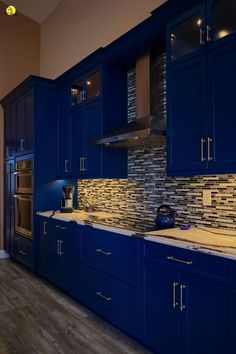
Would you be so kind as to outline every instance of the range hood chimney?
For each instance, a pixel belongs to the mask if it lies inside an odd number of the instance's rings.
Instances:
[[[153,145],[161,145],[165,144],[166,126],[166,101],[165,62],[165,54],[150,56],[150,52],[137,58],[135,70],[136,72],[136,119],[130,122],[100,139],[94,141],[94,144],[104,144],[110,147],[127,147]]]

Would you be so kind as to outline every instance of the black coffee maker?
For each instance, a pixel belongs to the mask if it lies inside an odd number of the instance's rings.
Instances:
[[[73,200],[74,186],[72,185],[63,185],[62,188],[64,194],[61,200],[61,210],[59,210],[63,213],[69,213],[73,212]]]

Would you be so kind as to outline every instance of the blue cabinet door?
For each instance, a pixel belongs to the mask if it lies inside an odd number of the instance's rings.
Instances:
[[[64,283],[63,288],[66,292],[75,297],[78,298],[78,264],[79,252],[78,245],[79,241],[78,237],[74,237],[64,236],[63,241],[61,247],[61,252],[63,253],[64,273]]]
[[[209,133],[208,135],[211,140],[209,142],[210,156],[209,167],[212,172],[216,171],[218,172],[226,170],[230,173],[230,171],[235,171],[236,167],[235,137],[236,125],[236,113],[235,94],[236,72],[235,68],[236,58],[236,42],[234,41],[209,52],[209,61],[208,65],[209,75]]]
[[[169,23],[167,27],[167,64],[175,64],[179,62],[184,59],[185,60],[190,58],[206,50],[205,43],[206,10],[205,1],[203,3]]]
[[[5,153],[5,157],[6,159],[10,159],[14,157],[15,153],[16,134],[15,125],[15,121],[16,107],[13,103],[13,105],[9,107],[5,110],[4,123],[4,133]]]
[[[58,93],[58,112],[57,141],[57,171],[58,177],[62,178],[69,176],[71,167],[70,164],[71,163],[69,153],[69,114],[67,109],[68,99],[68,93],[66,89],[61,89]]]
[[[61,243],[63,240],[62,236],[52,232],[50,232],[50,257],[49,272],[49,276],[50,280],[56,284],[61,287],[63,287],[64,283],[64,269],[63,254],[61,254]]]
[[[74,109],[70,114],[70,168],[71,166],[70,174],[72,177],[76,177],[80,178],[83,177],[85,170],[85,145],[86,141],[85,132],[85,121],[86,117],[85,115],[84,108]]]
[[[25,152],[29,153],[34,151],[34,138],[33,140],[34,132],[34,92],[32,89],[25,97]]]
[[[206,78],[207,70],[206,56],[202,55],[192,60],[171,68],[168,72],[167,83],[168,95],[167,93],[168,111],[168,173],[171,175],[181,175],[198,173],[206,169],[207,165],[206,154],[206,138],[207,90]]]
[[[49,272],[50,266],[49,268],[50,254],[50,232],[48,228],[48,220],[44,218],[39,218],[38,220],[39,224],[39,228],[37,254],[37,269],[38,273],[44,277],[48,278],[49,276]]]
[[[91,103],[87,105],[85,115],[86,113],[86,123],[85,130],[86,142],[85,146],[86,148],[85,155],[86,159],[84,169],[85,167],[85,176],[89,178],[94,178],[103,176],[103,171],[102,167],[103,163],[102,158],[102,147],[97,145],[93,146],[92,142],[99,136],[102,136],[102,103],[99,99],[98,101]]]
[[[178,273],[150,263],[144,262],[143,287],[143,339],[146,345],[156,352],[162,354],[181,354],[180,350],[182,337],[181,323],[179,313],[179,277]]]
[[[231,354],[235,353],[235,348],[232,341],[236,334],[232,332],[235,328],[231,327],[231,320],[233,312],[232,300],[233,300],[231,291],[228,289],[200,279],[181,275],[182,295],[182,299],[183,309],[181,313],[183,317],[183,330],[184,336],[183,347],[181,353],[186,354],[207,354],[211,353],[218,354]]]
[[[25,111],[25,97],[23,96],[16,104],[16,154],[19,155],[24,153],[25,151],[25,130],[26,126]]]

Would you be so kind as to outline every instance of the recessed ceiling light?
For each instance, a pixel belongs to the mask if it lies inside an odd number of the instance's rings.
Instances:
[[[15,6],[11,5],[7,7],[5,11],[7,15],[11,16],[15,15],[17,11]]]

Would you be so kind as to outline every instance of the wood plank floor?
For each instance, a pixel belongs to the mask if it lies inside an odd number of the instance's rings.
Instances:
[[[104,354],[126,354],[145,354],[150,353],[138,344],[125,336],[120,332],[102,320],[80,305],[75,301],[47,282],[39,278],[10,259],[0,259],[0,354],[7,354],[11,353],[20,354],[33,354],[39,353],[52,354],[56,353],[77,354],[91,354],[95,353]]]

